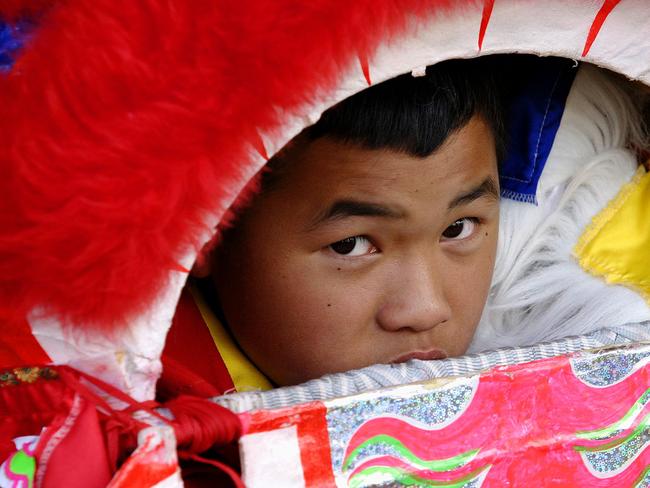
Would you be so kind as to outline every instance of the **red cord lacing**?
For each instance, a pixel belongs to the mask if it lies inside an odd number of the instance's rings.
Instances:
[[[134,418],[132,414],[137,411],[144,411],[172,426],[176,435],[178,458],[189,459],[214,466],[227,474],[232,480],[237,488],[244,488],[244,484],[236,471],[222,462],[202,457],[198,455],[213,447],[225,446],[238,440],[242,432],[242,425],[238,416],[229,410],[206,399],[185,395],[180,396],[163,404],[154,401],[138,402],[125,393],[113,386],[87,374],[67,366],[62,366],[57,369],[62,380],[86,400],[93,404],[108,417],[105,426],[109,457],[115,470],[121,450],[134,450],[137,445],[137,432],[150,425]],[[99,395],[82,383],[81,378],[114,398],[128,404],[124,410],[115,410]],[[170,419],[158,413],[155,408],[166,408],[172,413],[174,418]]]

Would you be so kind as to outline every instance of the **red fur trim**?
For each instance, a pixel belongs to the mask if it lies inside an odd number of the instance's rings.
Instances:
[[[183,252],[199,246],[206,212],[222,208],[226,197],[243,187],[242,166],[249,164],[252,129],[267,133],[280,124],[274,105],[290,111],[308,102],[316,91],[331,89],[339,72],[357,62],[358,52],[372,54],[379,40],[402,29],[408,15],[422,16],[455,2],[448,0],[310,0],[187,1],[183,0],[66,0],[42,16],[37,34],[18,60],[12,73],[0,80],[0,262],[0,310],[23,314],[37,304],[76,323],[107,328],[123,323],[153,300]],[[1,12],[14,15],[24,3],[15,1]]]

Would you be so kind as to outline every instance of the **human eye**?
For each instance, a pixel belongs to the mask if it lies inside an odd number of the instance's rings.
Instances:
[[[466,239],[474,235],[474,234],[478,228],[479,223],[479,219],[474,217],[465,217],[457,220],[445,229],[442,234],[443,240],[449,241],[452,240],[456,241]]]
[[[341,256],[352,257],[362,256],[375,253],[378,251],[377,249],[367,237],[361,236],[352,236],[333,243],[328,246],[328,249]]]

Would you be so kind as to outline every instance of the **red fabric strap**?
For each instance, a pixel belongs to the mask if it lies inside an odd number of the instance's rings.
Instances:
[[[238,488],[244,486],[237,472],[228,466],[218,461],[206,459],[197,455],[213,447],[225,446],[238,440],[242,432],[242,425],[238,416],[229,410],[206,399],[190,396],[181,396],[162,404],[152,401],[139,403],[117,388],[94,377],[68,367],[59,368],[61,379],[86,400],[95,405],[100,412],[108,416],[107,428],[109,454],[113,465],[123,457],[125,449],[132,450],[136,446],[137,432],[148,425],[133,418],[132,414],[136,411],[145,411],[170,425],[174,428],[177,441],[178,456],[182,459],[190,459],[215,466],[227,474]],[[87,382],[116,399],[128,405],[124,410],[115,410],[102,398],[85,385],[81,380]],[[175,417],[171,420],[156,411],[157,407],[167,408]]]

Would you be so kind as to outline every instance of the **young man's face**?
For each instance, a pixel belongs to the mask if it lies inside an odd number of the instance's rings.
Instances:
[[[291,149],[287,158],[292,159],[271,191],[257,197],[218,250],[214,270],[216,287],[230,331],[250,359],[277,385],[295,384],[329,373],[354,369],[377,363],[401,362],[411,358],[432,359],[464,354],[472,338],[488,293],[496,251],[499,206],[497,168],[493,136],[487,125],[476,116],[428,158],[417,158],[388,150],[368,150],[323,138]]]

